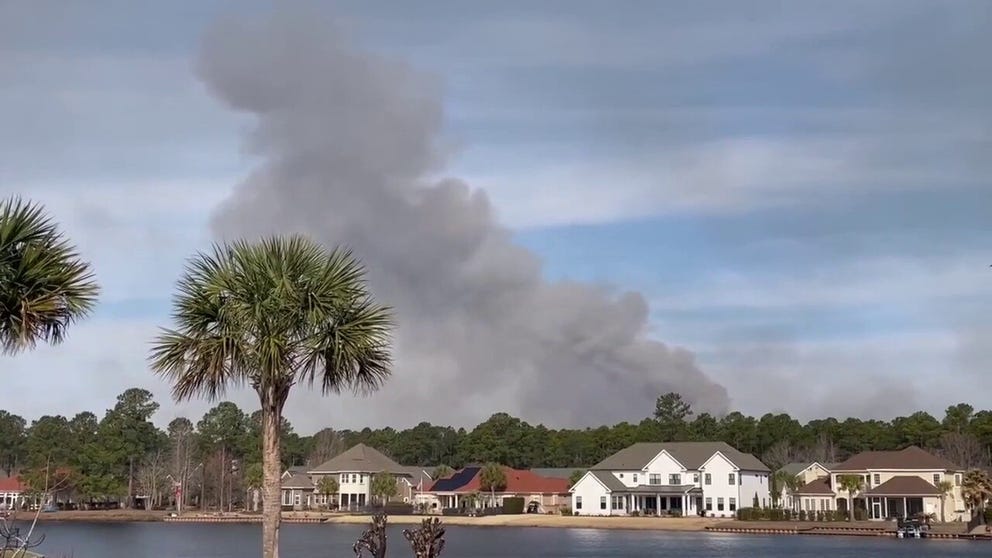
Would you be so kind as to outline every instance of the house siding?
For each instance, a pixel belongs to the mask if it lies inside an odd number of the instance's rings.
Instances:
[[[737,476],[738,469],[720,453],[715,455],[701,467],[701,471],[704,475],[708,473],[712,475],[712,485],[703,485],[704,508],[707,497],[711,499],[712,509],[706,512],[706,516],[719,517],[732,517],[735,513],[730,510],[730,499],[734,498],[737,509],[742,507],[741,499],[740,482]],[[728,478],[733,472],[735,482],[731,485]],[[721,511],[720,506],[721,500],[723,504]]]
[[[582,479],[572,487],[571,504],[573,514],[580,515],[603,516],[611,515],[610,497],[610,493],[591,473],[587,473]],[[600,503],[602,497],[606,497],[606,509],[601,509]],[[626,513],[618,511],[622,516]],[[581,507],[578,505],[581,499]]]
[[[865,485],[868,490],[884,483],[897,476],[902,477],[913,476],[918,477],[934,486],[934,475],[940,475],[941,480],[955,481],[955,475],[960,472],[934,470],[867,470],[856,472],[837,472],[831,474],[832,486],[839,487],[839,477],[847,475],[868,475],[868,481]],[[970,519],[965,506],[960,486],[956,485],[945,498],[944,507],[944,516],[947,521],[966,521]],[[941,505],[939,496],[928,496],[923,498],[925,512],[935,514],[939,520],[941,516]],[[847,499],[848,495],[846,491],[835,490],[835,499]],[[856,498],[863,497],[864,493],[855,495]]]

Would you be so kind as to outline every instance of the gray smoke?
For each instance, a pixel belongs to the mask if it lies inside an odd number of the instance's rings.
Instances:
[[[399,322],[394,377],[359,421],[403,425],[421,420],[470,425],[498,410],[557,426],[592,425],[643,418],[651,412],[658,393],[678,390],[699,410],[725,412],[728,402],[727,391],[700,371],[691,353],[648,339],[648,307],[638,293],[617,294],[600,287],[574,282],[551,283],[543,279],[539,257],[514,243],[509,232],[496,221],[486,194],[455,179],[434,179],[446,160],[440,141],[443,116],[439,82],[399,62],[354,49],[320,13],[296,10],[254,19],[246,17],[223,19],[207,33],[197,69],[210,91],[229,106],[252,116],[256,123],[247,140],[249,150],[261,163],[216,213],[212,225],[218,238],[302,231],[330,245],[348,244],[367,265],[376,297],[395,307]],[[351,423],[364,406],[346,400],[326,406],[345,410]]]

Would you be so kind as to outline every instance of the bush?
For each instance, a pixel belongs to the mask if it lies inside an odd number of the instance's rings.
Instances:
[[[806,521],[807,519],[807,514],[806,510],[800,510],[799,515],[799,521]]]
[[[682,510],[680,509],[671,509],[673,510],[669,510],[669,516],[672,517],[682,517]]]
[[[865,521],[867,518],[866,510],[859,508],[855,508],[854,512],[854,516],[856,521]]]
[[[572,516],[573,512],[571,508],[566,506],[567,507],[561,507],[559,511],[561,515],[566,516]]]
[[[522,497],[503,497],[503,513],[508,514],[523,514],[525,506],[525,499]]]
[[[992,508],[986,508],[984,511],[985,524],[987,525],[992,524]]]
[[[634,510],[630,511],[629,515],[633,517],[637,517],[640,516],[640,511],[638,510]]]

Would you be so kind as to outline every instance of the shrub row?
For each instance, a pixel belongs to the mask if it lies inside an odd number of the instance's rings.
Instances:
[[[797,512],[789,509],[747,508],[742,508],[736,511],[737,519],[743,521],[759,521],[763,520],[776,521],[807,521],[824,522],[847,521],[849,517],[847,511],[835,510],[801,510]],[[855,508],[855,520],[862,521],[866,519],[866,510]]]

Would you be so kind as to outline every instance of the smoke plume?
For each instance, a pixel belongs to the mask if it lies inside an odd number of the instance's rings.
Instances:
[[[679,391],[699,410],[726,411],[728,393],[699,370],[692,354],[647,338],[648,308],[640,293],[617,294],[600,287],[574,282],[549,282],[543,279],[539,257],[514,243],[509,232],[496,221],[486,194],[456,179],[433,179],[444,169],[445,153],[440,144],[443,115],[439,81],[396,61],[354,49],[322,14],[299,9],[255,18],[241,16],[221,20],[207,33],[196,70],[211,92],[226,104],[253,117],[255,124],[246,141],[250,154],[258,158],[258,165],[215,214],[211,225],[218,239],[278,232],[304,232],[329,245],[348,245],[366,264],[376,297],[396,308],[398,323],[394,377],[369,405],[345,400],[324,405],[348,413],[347,421],[362,423],[408,425],[420,420],[470,425],[498,410],[557,426],[595,425],[648,416],[659,392]]]

